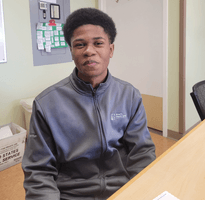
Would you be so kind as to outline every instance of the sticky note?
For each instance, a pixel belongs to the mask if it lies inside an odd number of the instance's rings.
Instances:
[[[51,52],[51,45],[46,45],[45,48],[46,52]]]
[[[54,33],[54,35],[59,35],[58,32],[58,30],[55,30]]]
[[[47,29],[48,30],[52,30],[52,26],[48,26]]]
[[[60,46],[59,42],[55,42],[55,46]]]
[[[42,36],[43,34],[43,32],[41,31],[37,31],[37,36]]]
[[[37,40],[42,40],[44,38],[40,35],[38,35],[37,38]]]
[[[55,42],[59,41],[59,37],[55,37],[54,40],[55,38]]]
[[[64,37],[60,37],[60,41],[65,41]]]
[[[41,38],[42,39],[37,39],[37,44],[43,44],[43,39]]]
[[[51,45],[51,41],[46,41],[46,45]]]
[[[64,35],[63,31],[60,31],[60,35]]]
[[[44,45],[42,44],[38,44],[38,50],[44,50]]]
[[[62,27],[57,27],[55,28],[59,31],[62,31]]]
[[[44,33],[45,37],[50,37],[51,36],[51,32],[49,31],[45,31]]]
[[[61,46],[65,46],[65,42],[61,42]]]

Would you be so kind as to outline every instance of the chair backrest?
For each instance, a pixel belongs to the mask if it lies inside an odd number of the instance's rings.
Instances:
[[[192,98],[199,115],[202,121],[203,120],[205,119],[205,81],[201,81],[201,82],[195,84],[192,88],[193,92],[191,93],[190,94]]]

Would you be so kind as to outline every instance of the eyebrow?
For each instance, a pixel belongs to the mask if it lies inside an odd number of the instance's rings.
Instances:
[[[92,39],[98,40],[96,39],[104,39],[105,41],[105,38],[101,37],[96,37]]]
[[[101,37],[95,37],[92,39],[96,40],[101,39],[105,40],[105,38]],[[72,42],[81,41],[86,41],[83,39],[79,39],[81,38],[75,40]]]

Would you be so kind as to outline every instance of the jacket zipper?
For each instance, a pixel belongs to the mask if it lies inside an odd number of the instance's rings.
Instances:
[[[100,129],[101,143],[101,153],[99,165],[100,173],[101,185],[102,189],[101,187],[101,193],[99,194],[103,194],[103,193],[105,190],[106,189],[104,176],[104,172],[103,165],[104,155],[103,151],[104,152],[106,148],[106,145],[104,133],[103,125],[101,116],[100,111],[97,104],[96,90],[95,88],[93,91],[93,96],[94,104],[97,116],[99,129]]]

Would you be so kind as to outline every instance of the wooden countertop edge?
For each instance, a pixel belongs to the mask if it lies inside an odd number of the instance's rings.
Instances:
[[[205,123],[205,120],[201,122],[194,128],[188,133],[184,136],[171,147],[161,155],[149,165],[133,178],[123,186],[110,197],[106,200],[113,200],[119,195],[134,182],[141,176],[145,173],[160,160],[165,156],[173,149],[183,141],[193,132],[197,129],[204,123]]]

